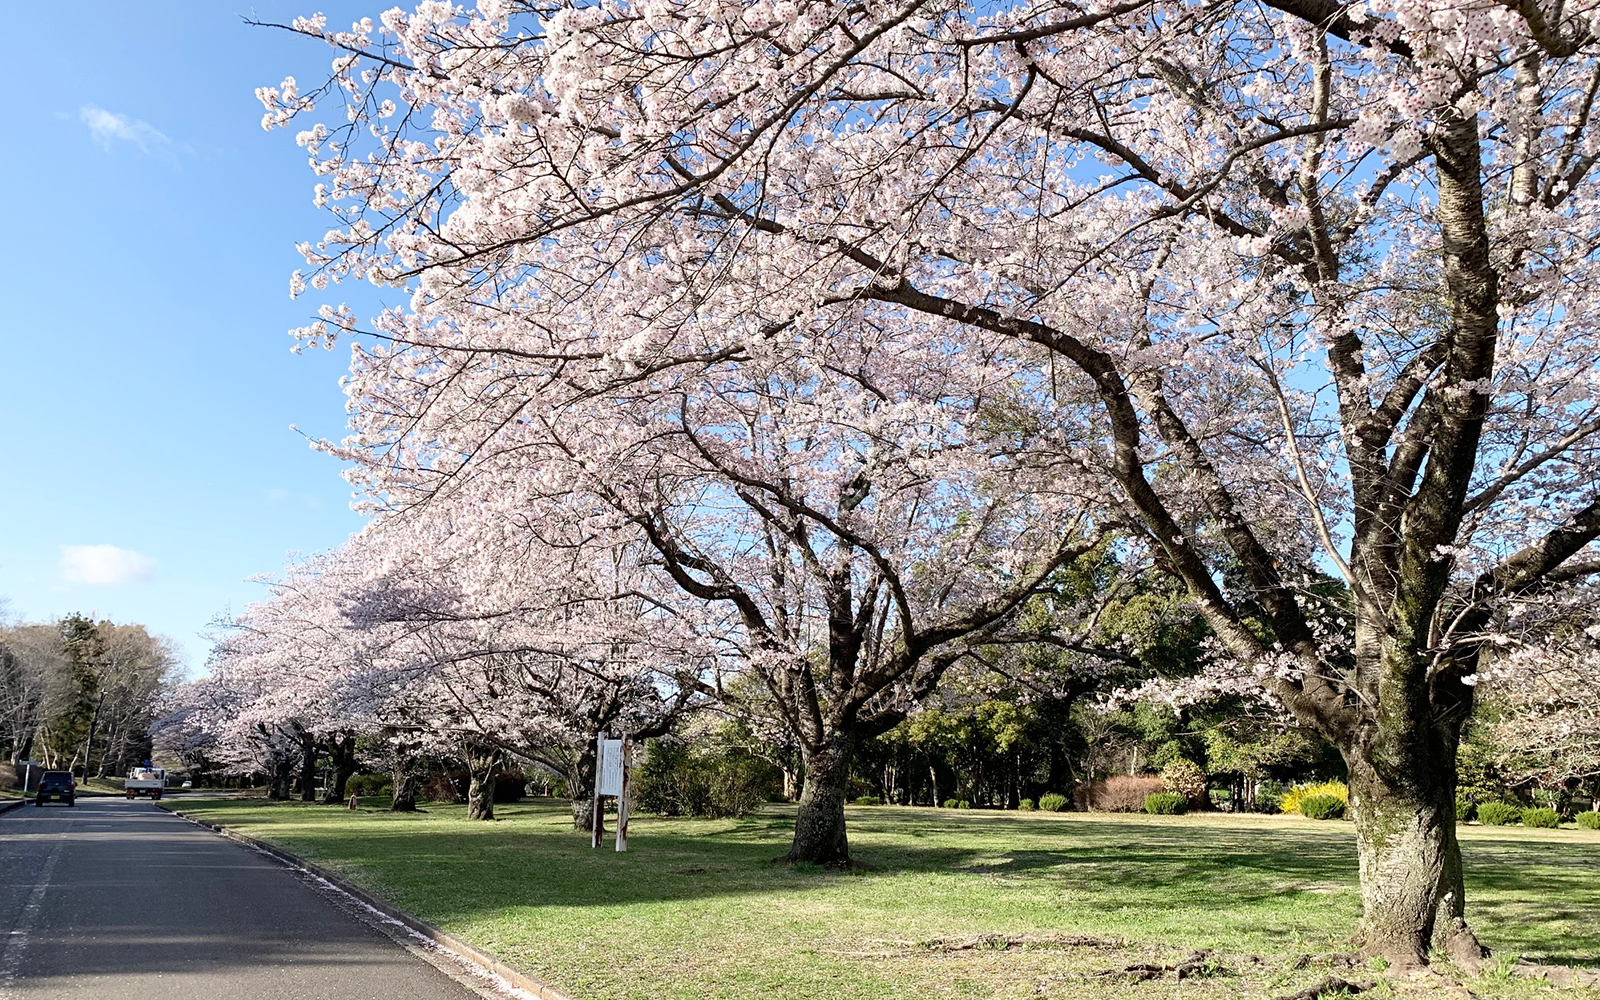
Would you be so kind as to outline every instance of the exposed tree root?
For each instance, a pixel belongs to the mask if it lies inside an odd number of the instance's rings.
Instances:
[[[896,940],[882,942],[894,950],[835,952],[845,957],[862,958],[894,958],[929,952],[949,954],[976,951],[1063,950],[1073,948],[1121,948],[1125,946],[1123,939],[1072,935],[1016,935],[985,934],[976,936],[936,938],[922,941]]]
[[[1336,952],[1314,956],[1310,954],[1303,954],[1296,958],[1288,967],[1292,970],[1300,970],[1315,965],[1326,965],[1331,967],[1352,969],[1362,967],[1365,963],[1365,956],[1360,952]]]
[[[1342,994],[1352,996],[1372,989],[1376,983],[1369,981],[1351,982],[1337,976],[1331,975],[1301,991],[1281,997],[1274,1000],[1321,1000],[1326,997]]]
[[[957,952],[973,950],[1011,950],[1053,948],[1122,948],[1125,943],[1122,939],[1086,936],[1062,935],[1024,935],[1010,936],[995,934],[986,934],[963,938],[937,938],[918,944],[921,950],[943,952]]]
[[[1449,925],[1434,935],[1436,950],[1442,950],[1445,956],[1461,970],[1474,975],[1482,971],[1490,954],[1489,950],[1481,944],[1474,933],[1462,919],[1458,917],[1452,919]]]
[[[1509,968],[1510,973],[1516,977],[1543,980],[1553,985],[1600,988],[1600,969],[1590,969],[1533,963],[1520,960]]]
[[[1094,978],[1113,977],[1126,977],[1135,983],[1161,978],[1170,972],[1180,981],[1191,977],[1227,974],[1227,970],[1216,961],[1210,948],[1193,951],[1185,960],[1174,964],[1136,963],[1117,969],[1106,970],[1093,974]]]

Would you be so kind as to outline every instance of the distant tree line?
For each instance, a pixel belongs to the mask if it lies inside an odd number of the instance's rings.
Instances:
[[[97,621],[76,613],[55,622],[0,624],[0,754],[11,763],[34,759],[50,769],[70,770],[81,777],[117,776],[153,754],[149,732],[158,699],[178,678],[179,660],[169,640],[151,634],[144,625]]]

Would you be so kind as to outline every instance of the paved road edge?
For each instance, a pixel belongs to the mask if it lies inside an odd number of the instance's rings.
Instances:
[[[385,917],[402,925],[464,961],[542,1000],[575,1000],[568,995],[523,973],[318,865],[270,843],[188,815],[175,809],[160,807],[173,816],[271,856],[285,864],[302,869],[329,883]]]
[[[29,799],[16,799],[18,800],[0,802],[0,815],[27,804]]]

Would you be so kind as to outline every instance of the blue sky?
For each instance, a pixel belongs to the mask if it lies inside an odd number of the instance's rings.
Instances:
[[[288,275],[300,263],[292,245],[326,231],[329,221],[311,206],[312,177],[290,131],[263,132],[253,90],[293,74],[306,86],[325,74],[332,52],[320,43],[242,24],[242,15],[282,21],[320,8],[280,2],[206,3],[78,4],[71,15],[36,18],[25,43],[10,46],[14,78],[32,82],[31,96],[13,103],[0,176],[8,196],[0,268],[8,293],[0,328],[5,378],[0,393],[0,525],[0,590],[12,614],[37,621],[75,612],[142,623],[176,641],[195,671],[206,658],[206,623],[261,596],[247,577],[280,569],[290,553],[330,548],[361,525],[335,460],[311,451],[301,433],[338,436],[342,428],[344,351],[293,356],[286,330],[304,322],[316,303],[288,299]],[[377,13],[393,3],[323,5],[334,25]],[[379,301],[370,289],[356,288],[349,299],[365,315]]]

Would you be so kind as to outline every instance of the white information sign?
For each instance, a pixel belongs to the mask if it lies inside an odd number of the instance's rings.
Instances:
[[[623,740],[604,739],[599,741],[600,756],[597,762],[597,794],[609,796],[620,796],[623,791],[623,769],[624,763]]]

